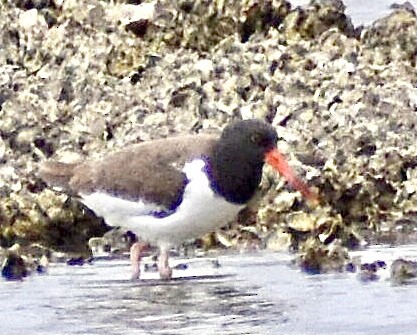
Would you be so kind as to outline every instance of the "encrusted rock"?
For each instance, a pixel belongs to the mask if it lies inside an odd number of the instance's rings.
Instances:
[[[1,276],[7,280],[21,280],[29,274],[29,270],[27,268],[26,264],[21,256],[15,253],[11,252],[5,257],[1,266]]]
[[[416,17],[410,8],[401,8],[359,32],[344,13],[344,6],[336,1],[315,1],[307,7],[292,9],[286,1],[153,1],[138,3],[83,1],[8,1],[0,1],[0,163],[0,246],[5,249],[19,242],[23,248],[37,242],[49,249],[88,255],[87,239],[103,234],[107,227],[92,212],[64,195],[50,191],[38,176],[39,163],[46,159],[80,160],[87,156],[95,157],[130,144],[181,133],[216,132],[232,119],[258,117],[270,121],[277,129],[280,139],[278,146],[298,173],[321,194],[321,205],[314,209],[309,208],[298,193],[294,192],[279,178],[266,169],[257,203],[230,228],[222,231],[223,243],[237,249],[241,245],[257,249],[276,234],[284,241],[278,243],[296,250],[305,251],[307,267],[318,270],[340,268],[344,257],[325,266],[315,259],[330,259],[332,245],[355,248],[364,243],[386,241],[396,243],[416,240],[417,140],[415,131],[417,98],[415,62]],[[212,234],[205,245],[220,246]],[[317,247],[317,258],[309,244]]]
[[[400,7],[387,17],[378,20],[362,32],[361,40],[364,45],[364,55],[368,61],[380,66],[385,66],[389,63],[395,61],[407,61],[416,66],[417,48],[415,41],[417,37],[417,19],[416,14],[412,9],[408,9],[404,7]]]
[[[303,246],[297,261],[302,270],[310,274],[317,274],[331,272],[342,272],[345,270],[346,266],[350,259],[346,248],[339,245],[337,243],[330,246],[322,245],[317,239],[308,239]]]
[[[391,280],[396,283],[401,284],[403,284],[414,280],[417,276],[417,262],[408,260],[401,259],[397,259],[392,263],[390,271],[391,275]]]
[[[298,38],[311,39],[317,38],[326,31],[334,27],[347,36],[352,37],[356,35],[351,19],[344,14],[344,5],[341,6],[332,1],[312,1],[310,5],[304,8],[300,7],[297,8],[287,15],[283,23],[283,27],[285,35],[288,40],[297,40]]]

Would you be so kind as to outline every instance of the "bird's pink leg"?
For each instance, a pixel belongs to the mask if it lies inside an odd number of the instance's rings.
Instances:
[[[158,266],[159,274],[160,274],[160,278],[164,280],[167,280],[171,279],[172,275],[172,270],[169,266],[168,257],[169,259],[169,248],[164,248],[163,246],[160,251]]]
[[[130,279],[135,280],[140,278],[140,265],[141,255],[143,250],[148,247],[148,244],[144,242],[136,242],[131,246],[130,251],[130,257],[132,268],[132,275]]]

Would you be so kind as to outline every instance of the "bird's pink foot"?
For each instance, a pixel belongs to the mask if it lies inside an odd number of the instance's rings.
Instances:
[[[164,280],[168,280],[172,278],[172,269],[169,267],[165,268],[159,269],[160,278]]]
[[[142,255],[142,251],[148,247],[148,244],[144,242],[136,242],[131,246],[130,251],[130,257],[132,268],[132,274],[131,278],[132,280],[136,280],[140,278],[140,262]]]
[[[164,280],[168,280],[172,278],[172,270],[169,266],[168,257],[169,259],[169,250],[164,248],[162,248],[159,257],[158,268],[160,276],[160,278]]]

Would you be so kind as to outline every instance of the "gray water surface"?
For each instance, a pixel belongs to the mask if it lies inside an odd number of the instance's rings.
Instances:
[[[214,334],[417,334],[417,285],[395,286],[382,274],[380,281],[363,283],[355,274],[306,275],[291,265],[291,256],[287,254],[270,253],[224,255],[217,258],[222,267],[216,268],[210,259],[178,259],[173,262],[188,263],[188,269],[174,271],[174,280],[168,282],[160,281],[155,273],[144,273],[144,281],[129,281],[130,268],[127,260],[107,261],[98,261],[91,265],[72,267],[61,264],[52,266],[47,275],[35,275],[21,282],[10,282],[0,281],[0,301],[2,308],[0,316],[0,333],[5,335],[30,334],[48,335],[81,334]],[[369,260],[383,259],[389,262],[400,255],[415,260],[417,255],[417,245],[399,248],[376,247],[367,252]]]

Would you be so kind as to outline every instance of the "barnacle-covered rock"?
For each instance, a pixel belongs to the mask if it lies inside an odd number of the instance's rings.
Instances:
[[[90,255],[87,243],[90,236],[102,236],[108,229],[101,219],[96,217],[93,213],[78,202],[64,196],[57,201],[52,192],[44,192],[40,200],[43,206],[49,206],[42,209],[46,216],[40,231],[41,236],[40,239],[42,243],[55,250],[74,253],[79,253],[83,255]]]
[[[34,244],[28,247],[25,247],[17,243],[10,247],[11,248],[0,249],[0,265],[2,277],[8,280],[20,280],[34,272],[40,273],[44,273],[47,271],[51,257],[51,251],[37,244]],[[42,250],[40,253],[35,252]]]
[[[316,239],[312,238],[307,240],[303,247],[297,260],[298,265],[300,266],[302,270],[310,274],[317,274],[331,272],[343,272],[345,269],[347,264],[350,259],[348,254],[347,249],[337,244],[333,244],[328,246],[322,244]]]
[[[1,276],[7,280],[20,280],[27,276],[28,276],[29,272],[25,263],[21,256],[13,252],[9,252],[4,259],[1,266]]]
[[[46,159],[80,160],[86,156],[95,157],[130,144],[181,133],[217,132],[230,120],[255,117],[269,120],[276,128],[280,138],[278,146],[294,169],[320,193],[321,204],[314,209],[305,204],[300,194],[292,190],[266,167],[260,192],[249,211],[227,229],[200,240],[204,246],[255,249],[264,246],[277,249],[283,247],[306,252],[307,264],[320,263],[317,259],[327,259],[333,245],[351,248],[374,242],[402,243],[416,241],[417,176],[416,115],[417,99],[415,61],[415,17],[411,10],[401,9],[363,30],[360,36],[344,13],[344,7],[335,1],[317,1],[303,8],[291,9],[287,1],[151,1],[147,2],[57,0],[53,1],[0,1],[0,158],[0,246],[6,249],[19,242],[24,248],[38,241],[44,248],[88,253],[87,240],[101,235],[106,229],[101,220],[77,202],[61,194],[49,191],[37,175],[39,163]],[[334,265],[311,266],[319,270],[341,267]],[[310,244],[316,245],[319,256],[315,257]]]
[[[391,280],[395,283],[400,284],[404,284],[409,282],[414,281],[417,276],[417,262],[408,260],[400,259],[396,259],[392,264],[390,270]]]
[[[369,27],[364,30],[361,36],[361,40],[364,44],[362,52],[367,61],[379,66],[384,66],[393,61],[408,61],[415,67],[416,61],[417,47],[415,41],[417,37],[417,20],[416,13],[412,9],[404,7],[399,7],[387,17],[378,20]]]
[[[83,254],[88,254],[87,240],[90,236],[103,234],[107,228],[100,219],[97,219],[91,211],[87,210],[78,203],[71,200],[66,196],[57,197],[53,192],[45,191],[36,198],[32,196],[17,195],[13,195],[0,204],[0,212],[1,222],[0,231],[1,237],[0,241],[2,246],[9,247],[17,243],[21,244],[23,252],[27,255],[32,255],[38,259],[43,255],[34,254],[34,247],[33,243],[40,243],[47,250],[51,249],[59,251],[71,252]]]
[[[313,39],[317,38],[326,31],[334,27],[347,36],[352,37],[356,35],[355,29],[350,18],[345,15],[344,10],[344,6],[332,1],[312,1],[308,7],[298,7],[286,16],[283,23],[284,34],[287,40],[291,41],[299,39]]]
[[[162,54],[183,48],[198,52],[200,54],[209,52],[226,39],[239,35],[242,42],[246,42],[252,34],[257,32],[266,33],[270,27],[277,28],[289,11],[291,6],[286,0],[260,1],[249,0],[240,2],[232,1],[181,1],[175,2],[159,0],[134,6],[130,5],[117,5],[108,15],[114,16],[114,12],[126,13],[118,19],[126,24],[126,30],[134,34],[135,38],[126,33],[121,41],[115,41],[116,45],[109,54],[107,65],[110,74],[120,76],[125,76],[138,69],[142,70],[149,66],[149,57],[153,54]]]
[[[291,5],[289,2],[280,0],[264,1],[252,0],[243,1],[243,5],[240,13],[240,24],[238,27],[239,34],[242,42],[246,42],[253,33],[258,32],[267,32],[270,27],[278,28],[290,11]]]

